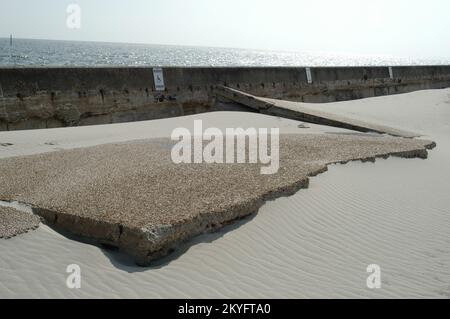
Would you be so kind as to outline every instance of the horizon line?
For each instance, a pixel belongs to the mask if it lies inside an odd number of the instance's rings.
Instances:
[[[65,39],[43,38],[15,37],[13,33],[6,37],[8,38],[0,36],[0,39],[9,39],[9,37],[13,35],[13,39],[24,40],[47,41],[70,42],[90,43],[111,44],[138,45],[176,47],[206,48],[220,49],[237,50],[249,51],[272,52],[316,54],[341,55],[352,55],[362,57],[381,57],[395,59],[401,59],[438,60],[447,58],[442,57],[418,57],[414,58],[403,56],[382,54],[380,53],[367,53],[344,51],[338,51],[334,52],[319,50],[279,49],[246,48],[242,47],[224,46],[210,46],[206,45],[184,44],[151,43],[145,42],[106,41],[98,40],[81,40]]]

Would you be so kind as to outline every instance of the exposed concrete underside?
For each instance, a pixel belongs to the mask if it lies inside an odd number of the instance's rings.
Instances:
[[[134,257],[138,264],[147,265],[153,260],[169,253],[179,243],[201,233],[217,229],[235,220],[256,212],[266,200],[289,195],[308,186],[308,177],[326,171],[327,164],[355,160],[373,160],[377,157],[397,156],[427,158],[427,149],[432,148],[436,145],[429,141],[381,136],[339,135],[282,135],[280,141],[280,171],[274,175],[260,175],[260,164],[187,164],[177,165],[172,162],[170,152],[173,142],[167,139],[157,139],[106,145],[21,157],[0,159],[0,200],[21,202],[33,206],[33,211],[55,227],[100,243],[116,246]]]
[[[220,86],[216,90],[217,94],[221,97],[246,106],[261,113],[296,120],[312,123],[337,127],[363,132],[373,132],[408,138],[419,137],[420,134],[405,131],[379,124],[371,123],[350,118],[343,116],[317,110],[310,107],[305,107],[304,103],[279,100],[259,97],[231,88]]]

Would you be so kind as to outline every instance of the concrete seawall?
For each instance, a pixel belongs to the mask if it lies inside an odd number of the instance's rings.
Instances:
[[[295,101],[314,102],[326,102],[341,101],[408,92],[425,89],[434,89],[450,87],[450,66],[413,66],[409,67],[373,67],[334,67],[310,68],[310,79],[306,68],[275,67],[247,68],[185,68],[169,67],[163,69],[165,87],[165,91],[156,91],[152,68],[99,68],[0,68],[0,131],[114,123],[164,118],[225,109],[231,105],[227,100],[216,96],[215,91],[217,86],[228,86],[257,96]]]

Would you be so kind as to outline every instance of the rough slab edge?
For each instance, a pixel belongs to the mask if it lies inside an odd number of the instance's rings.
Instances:
[[[4,236],[0,235],[0,240],[8,240],[13,238],[16,237],[23,235],[36,230],[39,228],[39,225],[35,225],[37,226],[32,226],[26,229],[21,230],[20,232],[17,232],[9,236]]]
[[[130,228],[117,223],[111,223],[96,219],[51,211],[31,206],[34,213],[42,218],[45,223],[56,230],[61,230],[80,237],[85,240],[94,244],[116,247],[121,251],[133,257],[136,264],[144,267],[149,266],[155,261],[170,254],[182,243],[202,234],[216,231],[230,224],[256,213],[267,202],[278,198],[292,196],[300,190],[309,187],[309,177],[316,176],[327,171],[329,165],[338,164],[344,164],[354,161],[375,162],[377,158],[386,159],[390,157],[413,158],[427,159],[428,151],[436,147],[436,143],[432,142],[419,149],[381,154],[362,158],[356,158],[344,161],[338,161],[319,164],[317,169],[309,173],[308,177],[286,185],[249,200],[219,211],[204,212],[185,222],[173,225],[162,225],[150,228]]]
[[[0,202],[0,210],[4,209],[11,210],[20,214],[24,214],[27,218],[28,220],[29,226],[25,227],[16,228],[14,232],[10,234],[6,235],[0,233],[0,240],[6,240],[25,234],[35,230],[39,228],[41,222],[43,222],[43,221],[42,217],[31,214],[33,213],[24,212],[19,209],[16,208],[12,205],[4,205],[4,204]],[[25,215],[27,214],[31,216],[29,216]]]

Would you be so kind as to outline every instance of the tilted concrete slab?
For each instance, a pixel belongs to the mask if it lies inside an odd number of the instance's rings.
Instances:
[[[305,107],[303,103],[280,100],[258,97],[238,90],[223,86],[216,87],[216,94],[224,98],[246,106],[261,113],[296,120],[317,124],[343,128],[363,132],[373,132],[383,134],[387,134],[400,137],[412,138],[421,136],[420,134],[406,131],[379,124],[368,122],[318,110],[309,107]]]

